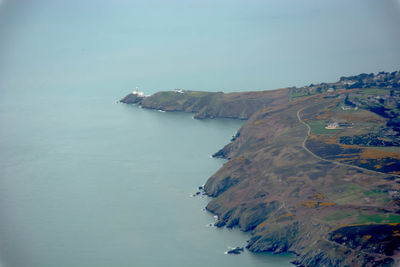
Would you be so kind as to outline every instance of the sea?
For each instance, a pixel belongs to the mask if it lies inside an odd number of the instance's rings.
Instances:
[[[225,145],[242,125],[243,121],[228,119],[194,120],[193,114],[161,112],[117,102],[137,87],[147,95],[163,90],[178,89],[226,92],[264,90],[336,81],[342,76],[400,69],[400,0],[195,0],[0,0],[0,267],[14,267],[201,266],[292,266],[293,255],[255,254],[245,251],[238,256],[224,253],[231,247],[244,246],[251,235],[240,230],[211,227],[216,218],[204,209],[210,199],[203,195],[192,197],[201,185],[226,162],[209,157]]]

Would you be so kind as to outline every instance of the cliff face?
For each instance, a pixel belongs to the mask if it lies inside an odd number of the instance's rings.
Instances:
[[[140,104],[143,108],[156,109],[166,111],[178,111],[195,113],[194,117],[199,119],[221,117],[228,118],[247,119],[258,110],[271,105],[277,105],[283,102],[288,102],[288,89],[259,92],[233,93],[225,94],[221,92],[211,92],[183,91],[177,92],[173,91],[159,92],[148,97],[138,97],[132,94],[128,95],[121,100],[122,103],[133,104]]]
[[[134,94],[132,93],[127,95],[119,101],[122,103],[129,104],[141,104],[144,98],[144,97],[137,95],[139,94]]]
[[[297,255],[295,264],[299,266],[390,266],[399,263],[400,243],[400,183],[397,175],[380,173],[349,165],[351,156],[361,162],[365,161],[358,153],[365,153],[359,148],[346,145],[346,161],[338,162],[331,155],[337,152],[329,148],[343,135],[364,130],[363,126],[385,125],[381,118],[375,118],[365,110],[348,112],[340,110],[339,100],[325,93],[289,101],[289,88],[274,91],[235,93],[230,94],[186,91],[182,93],[172,92],[161,92],[149,97],[140,99],[128,95],[121,102],[140,104],[144,107],[172,111],[194,112],[196,118],[230,117],[228,118],[248,119],[231,142],[214,155],[229,160],[207,182],[204,187],[205,192],[213,197],[206,209],[218,215],[216,226],[237,227],[244,231],[249,231],[252,235],[247,247],[252,252],[272,251],[276,253],[292,252]],[[320,127],[321,119],[325,117],[355,119],[361,121],[360,125],[331,132]],[[368,150],[366,156],[378,163],[398,154],[381,152],[375,154]],[[321,141],[323,149],[309,148],[310,138]],[[371,167],[379,170],[381,165],[377,164]]]
[[[390,175],[374,173],[353,168],[318,159],[304,149],[302,144],[307,135],[307,128],[298,120],[297,112],[307,106],[311,109],[318,105],[325,105],[330,101],[318,98],[305,102],[291,103],[273,109],[257,111],[241,128],[237,138],[216,154],[231,159],[206,182],[205,191],[214,198],[207,206],[208,210],[219,215],[217,226],[238,227],[244,231],[252,231],[252,237],[248,244],[247,248],[253,252],[270,251],[277,253],[289,251],[298,255],[295,263],[300,266],[368,266],[393,265],[396,258],[395,253],[385,253],[395,246],[398,251],[399,236],[393,235],[394,230],[387,229],[379,233],[372,231],[361,232],[357,235],[347,235],[359,226],[347,226],[350,230],[343,234],[341,239],[330,238],[335,235],[332,229],[356,222],[367,216],[370,220],[362,223],[372,223],[375,216],[388,216],[397,214],[400,210],[394,199],[385,194],[373,200],[365,196],[364,192],[373,192],[378,189],[399,190],[399,185],[391,180]],[[372,243],[367,246],[355,246],[364,239]],[[391,243],[381,242],[384,235],[392,237]],[[374,246],[384,247],[378,251],[370,250]],[[356,198],[351,196],[353,190]]]

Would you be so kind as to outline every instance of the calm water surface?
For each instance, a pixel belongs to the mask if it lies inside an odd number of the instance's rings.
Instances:
[[[228,246],[243,246],[248,236],[238,231],[207,227],[215,218],[203,210],[209,199],[190,197],[224,162],[208,157],[227,143],[243,122],[233,120],[193,120],[191,114],[163,113],[115,103],[137,85],[146,93],[175,88],[230,91],[268,89],[321,81],[334,81],[341,75],[399,69],[400,55],[399,17],[400,2],[393,0],[329,0],[211,1],[127,1],[0,0],[0,265],[5,267],[134,266],[290,266],[291,257],[287,255],[254,255],[247,252],[238,256],[225,255]]]
[[[202,210],[207,202],[206,198],[191,198],[190,194],[221,166],[221,161],[210,159],[209,155],[228,141],[242,123],[234,120],[216,120],[196,121],[189,114],[173,113],[163,113],[115,103],[119,95],[103,91],[99,95],[75,92],[26,94],[23,98],[17,95],[2,105],[0,119],[2,123],[0,144],[2,156],[0,163],[0,237],[0,254],[4,266],[200,266],[225,264],[231,266],[263,266],[264,260],[281,265],[289,261],[288,257],[256,256],[246,253],[238,257],[232,257],[224,254],[228,246],[245,245],[246,236],[240,232],[206,227],[215,220],[213,216]]]

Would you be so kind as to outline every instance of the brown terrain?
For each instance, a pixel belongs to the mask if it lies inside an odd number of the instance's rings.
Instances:
[[[270,91],[237,93],[230,94],[186,91],[178,92],[161,92],[149,97],[140,97],[131,93],[120,102],[140,104],[144,107],[172,111],[194,112],[196,118],[230,117],[247,120],[230,143],[214,155],[229,160],[207,182],[204,187],[205,192],[213,197],[206,209],[218,215],[216,226],[237,227],[252,234],[247,247],[252,252],[272,251],[276,253],[291,252],[297,256],[294,264],[301,266],[394,266],[400,263],[400,154],[398,139],[399,90],[396,86],[400,73],[396,72],[382,78],[393,77],[393,82],[372,89],[368,86],[381,75],[344,77],[337,83]],[[351,88],[353,79],[358,82],[358,88]]]

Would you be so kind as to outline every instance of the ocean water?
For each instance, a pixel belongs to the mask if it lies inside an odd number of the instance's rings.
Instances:
[[[165,113],[117,103],[119,99],[138,86],[147,94],[174,88],[231,91],[271,89],[314,82],[338,80],[338,76],[399,69],[400,51],[398,30],[400,26],[400,0],[311,0],[303,1],[291,0],[150,1],[0,0],[0,267],[137,266],[290,266],[291,255],[255,255],[248,252],[233,256],[223,254],[229,246],[245,246],[248,235],[237,230],[219,229],[207,226],[215,217],[203,210],[209,199],[189,196],[225,163],[209,156],[227,143],[243,122],[224,119],[194,121],[191,114]]]

